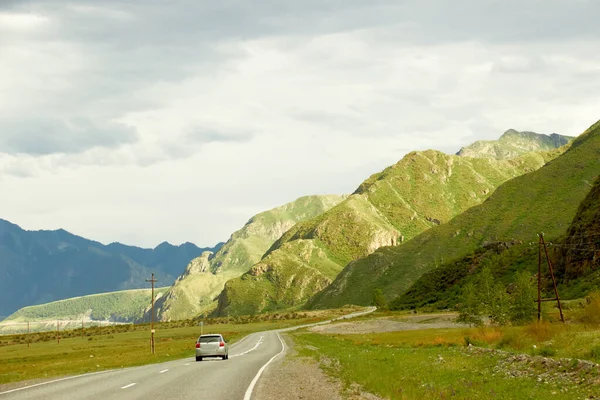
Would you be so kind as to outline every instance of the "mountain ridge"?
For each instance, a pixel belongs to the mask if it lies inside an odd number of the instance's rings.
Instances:
[[[367,256],[381,247],[396,246],[426,230],[443,223],[470,207],[481,203],[503,182],[539,168],[560,154],[563,150],[554,149],[543,152],[532,152],[505,160],[497,160],[485,157],[465,157],[445,154],[434,150],[408,153],[402,160],[365,180],[349,198],[320,216],[297,224],[276,241],[257,264],[249,272],[227,283],[219,298],[217,315],[229,315],[267,311],[300,305],[313,295],[328,286],[343,268],[349,263]]]
[[[339,304],[371,304],[373,290],[380,288],[389,299],[403,294],[417,278],[434,268],[436,264],[460,258],[487,242],[516,239],[531,240],[538,232],[545,231],[550,238],[560,236],[568,227],[577,211],[577,207],[590,190],[590,184],[600,173],[600,122],[595,124],[574,140],[564,153],[537,170],[513,179],[500,186],[484,203],[469,209],[447,223],[434,228],[395,248],[383,248],[367,257],[349,264],[329,287],[311,299],[308,306],[313,308],[334,307]]]
[[[52,301],[102,292],[110,292],[118,290],[141,288],[146,286],[145,281],[153,271],[162,283],[171,283],[189,261],[209,248],[200,248],[191,243],[178,246],[166,245],[152,249],[147,249],[115,243],[108,245],[73,234],[63,229],[26,231],[16,224],[0,219],[0,277],[0,315],[8,315],[25,306],[46,303]]]

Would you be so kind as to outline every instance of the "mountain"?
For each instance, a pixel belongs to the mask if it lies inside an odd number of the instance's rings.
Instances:
[[[506,159],[511,158],[534,151],[545,151],[554,149],[565,145],[575,138],[554,133],[550,135],[540,134],[526,131],[522,132],[511,129],[503,134],[499,140],[491,141],[478,141],[466,147],[462,148],[456,155],[472,157],[484,157],[498,159]]]
[[[404,293],[420,276],[449,261],[461,259],[487,244],[494,242],[535,241],[537,233],[544,232],[549,240],[562,236],[575,216],[579,205],[589,193],[593,183],[600,173],[600,120],[575,140],[566,152],[539,169],[508,181],[497,189],[483,204],[469,209],[448,222],[425,232],[400,246],[383,248],[369,256],[347,265],[332,284],[310,301],[309,307],[320,308],[348,304],[371,304],[374,289],[381,289],[387,298],[391,299]]]
[[[573,291],[579,295],[583,295],[592,288],[599,289],[600,281],[600,178],[599,176],[588,195],[580,205],[576,215],[565,236],[551,246],[557,277],[567,286],[584,286]],[[595,281],[596,285],[590,285],[590,281]]]
[[[54,324],[57,319],[61,319],[61,327],[69,326],[80,327],[82,320],[86,322],[100,321],[131,322],[142,319],[147,308],[151,307],[151,289],[138,289],[132,290],[103,293],[77,297],[61,300],[40,305],[30,306],[22,308],[8,317],[0,323],[0,331],[5,332],[10,331],[11,327],[16,323],[28,322],[41,324],[50,321]],[[168,288],[155,288],[155,298],[160,298]]]
[[[238,277],[247,271],[254,264],[259,261],[261,257],[281,235],[300,221],[319,215],[328,210],[343,200],[344,196],[329,195],[327,196],[308,196],[300,198],[295,201],[259,214],[251,218],[241,229],[232,234],[229,240],[216,252],[208,251],[190,262],[185,271],[177,280],[165,296],[156,303],[157,311],[159,319],[164,320],[191,318],[215,308],[214,299],[222,290],[227,280]]]
[[[537,273],[539,245],[537,241],[526,243],[518,241],[489,243],[461,259],[447,263],[424,274],[405,292],[391,302],[390,309],[407,309],[418,308],[439,309],[454,308],[460,301],[461,288],[468,282],[473,282],[477,274],[484,266],[489,267],[495,278],[506,285],[512,283],[517,271],[526,270],[532,275]],[[552,241],[547,242],[557,280],[560,298],[564,300],[580,298],[600,288],[600,192],[600,176],[596,181],[592,189],[579,206],[578,210],[565,236]],[[544,298],[554,297],[553,289],[545,258],[543,258],[543,280],[545,293]]]
[[[239,278],[229,281],[220,296],[217,315],[249,314],[301,305],[316,293],[326,288],[347,264],[367,256],[382,247],[403,247],[402,243],[431,228],[443,224],[462,212],[483,202],[499,186],[506,181],[539,168],[565,150],[554,150],[547,152],[535,152],[504,160],[498,160],[486,157],[478,158],[449,155],[433,150],[410,153],[396,164],[369,178],[348,198],[324,214],[297,224],[280,238],[251,270]]]
[[[57,300],[97,293],[149,287],[145,281],[153,271],[160,285],[170,285],[191,260],[211,248],[199,248],[190,242],[176,247],[165,242],[154,249],[143,249],[115,243],[106,245],[74,235],[62,229],[54,231],[28,231],[0,218],[0,315],[7,315],[24,306],[46,303]]]

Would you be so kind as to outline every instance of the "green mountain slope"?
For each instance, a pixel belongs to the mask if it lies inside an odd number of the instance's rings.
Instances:
[[[576,214],[578,206],[589,192],[593,182],[600,173],[600,121],[576,139],[565,153],[538,170],[513,179],[498,188],[490,198],[481,205],[472,208],[447,223],[430,230],[399,246],[383,248],[367,257],[349,264],[330,286],[311,300],[309,307],[331,307],[346,304],[371,304],[373,296],[373,290],[380,287],[389,300],[402,294],[422,275],[440,264],[466,256],[487,243],[500,240],[507,241],[514,239],[526,242],[535,241],[537,232],[545,232],[548,238],[552,239],[564,234]]]
[[[298,222],[318,215],[328,210],[343,200],[343,196],[331,195],[327,196],[306,196],[280,207],[259,214],[250,219],[240,230],[236,231],[221,249],[214,254],[210,252],[206,252],[192,261],[165,296],[157,302],[157,314],[160,320],[172,320],[193,317],[214,308],[214,298],[221,292],[227,280],[238,277],[249,270],[281,235]]]
[[[551,150],[567,144],[575,138],[556,134],[547,135],[530,132],[521,132],[511,129],[503,134],[499,140],[491,141],[478,141],[460,150],[457,155],[473,157],[485,157],[497,159],[506,159],[515,157],[529,152]]]
[[[575,294],[582,295],[591,290],[600,290],[600,176],[588,195],[579,207],[577,214],[567,232],[565,237],[553,246],[553,257],[559,279]]]
[[[394,299],[390,305],[392,309],[401,309],[422,308],[437,309],[454,308],[460,300],[461,288],[479,272],[483,266],[488,266],[497,279],[506,284],[511,283],[517,271],[527,270],[532,274],[537,273],[538,257],[538,245],[536,241],[532,243],[498,242],[492,243],[457,261],[448,263],[422,275],[406,292]],[[564,238],[548,242],[549,248],[561,299],[569,299],[580,298],[600,288],[600,176],[591,190],[579,207],[576,215]],[[551,282],[544,258],[543,270],[546,298],[553,297]]]
[[[66,320],[72,320],[77,323],[82,320],[89,321],[133,322],[142,318],[145,310],[151,305],[151,289],[139,289],[82,296],[53,302],[40,305],[25,307],[12,314],[0,323],[0,328],[4,325],[17,322],[55,321],[59,318],[65,324]],[[156,288],[155,293],[155,298],[160,298],[169,288]]]
[[[347,263],[364,257],[383,246],[395,246],[431,228],[447,221],[465,210],[482,202],[500,185],[508,180],[539,168],[564,150],[532,153],[507,160],[462,157],[430,150],[410,153],[397,163],[363,182],[352,196],[322,215],[297,224],[283,235],[251,270],[238,279],[229,281],[219,299],[218,315],[246,314],[292,307],[302,304],[311,296],[328,286]]]

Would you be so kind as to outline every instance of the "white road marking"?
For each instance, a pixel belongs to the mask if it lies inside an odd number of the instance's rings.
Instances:
[[[41,383],[23,387],[3,392],[0,392],[0,395],[2,395],[19,391],[31,388],[49,384],[73,379],[83,377],[101,374],[113,371],[115,370],[105,370],[107,371],[102,371],[91,373],[80,375],[68,377],[51,381]]]
[[[166,369],[159,372],[159,374],[161,374],[165,373],[169,371],[169,369]]]
[[[191,363],[186,363],[185,366],[187,366],[191,365]]]
[[[241,353],[229,356],[231,357],[235,357],[244,355],[249,353],[257,349],[263,342],[264,336],[260,336],[259,340],[254,347],[242,353]]]
[[[131,384],[121,387],[121,389],[127,389],[136,385],[136,383],[131,383]]]
[[[278,332],[277,331],[277,336],[282,344],[282,348],[281,352],[272,357],[266,364],[261,367],[257,374],[252,381],[246,391],[243,400],[250,400],[252,395],[253,390],[258,380],[266,368],[271,362],[285,351],[285,345]]]

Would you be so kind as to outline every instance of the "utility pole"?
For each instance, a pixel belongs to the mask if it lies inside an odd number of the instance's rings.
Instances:
[[[82,331],[81,335],[83,341],[84,338],[84,321],[82,318]]]
[[[57,320],[57,342],[59,345],[60,341],[60,322],[61,321]]]
[[[154,314],[155,316],[154,307],[154,283],[158,281],[154,279],[154,273],[152,273],[152,276],[150,280],[146,280],[146,282],[151,282],[152,288],[151,297],[152,295],[151,322],[151,353],[154,354],[155,352],[155,348],[154,335],[155,331],[154,326]]]
[[[538,235],[540,239],[539,242],[539,254],[538,277],[538,321],[541,317],[541,302],[548,301],[556,301],[559,309],[561,320],[563,323],[565,322],[561,304],[560,301],[556,280],[553,271],[553,267],[548,254],[547,246],[544,240],[544,234],[542,233]],[[546,258],[553,283],[555,298],[549,299],[542,299],[540,294],[541,290],[541,267],[542,249],[543,247]]]
[[[30,348],[30,321],[27,322],[28,328],[28,332],[27,339],[28,337],[27,345],[28,343],[28,348]]]

